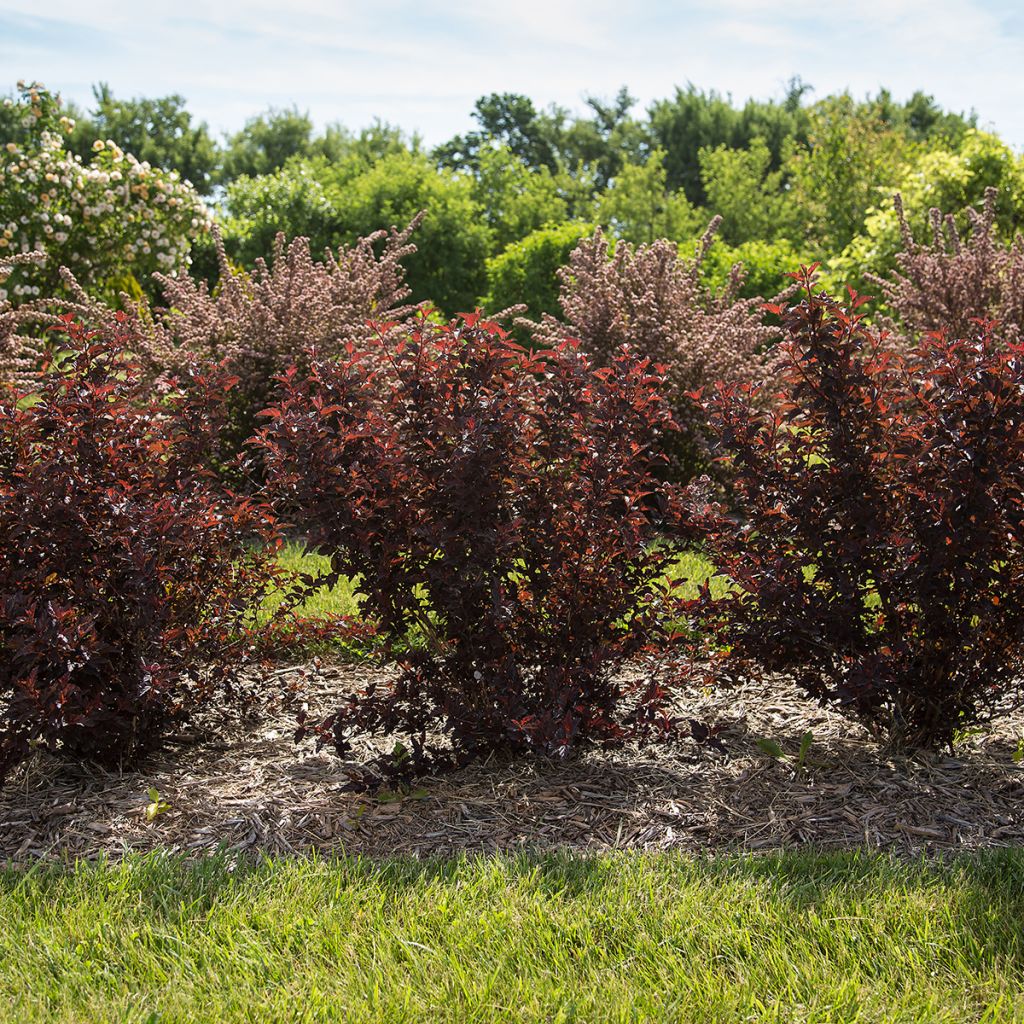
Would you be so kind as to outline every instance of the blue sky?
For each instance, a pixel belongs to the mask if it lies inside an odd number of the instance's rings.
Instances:
[[[473,100],[490,91],[526,92],[542,107],[553,102],[578,111],[586,94],[611,97],[624,83],[643,105],[689,82],[732,94],[735,98],[780,96],[789,77],[797,73],[821,95],[846,88],[860,96],[885,85],[901,99],[920,87],[954,110],[972,110],[1016,147],[1024,147],[1024,10],[1021,0],[866,0],[856,3],[785,4],[779,0],[695,0],[688,2],[601,0],[538,0],[351,3],[322,0],[176,0],[154,4],[82,0],[0,0],[0,94],[10,90],[18,78],[37,79],[79,103],[88,103],[92,82],[107,80],[117,96],[184,94],[191,109],[218,133],[240,127],[245,118],[269,106],[299,105],[320,124],[335,120],[357,129],[378,117],[420,132],[431,145],[469,127]]]

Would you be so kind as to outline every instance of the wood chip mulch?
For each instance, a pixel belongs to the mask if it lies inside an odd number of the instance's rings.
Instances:
[[[341,791],[347,779],[335,754],[292,742],[296,708],[285,699],[263,717],[224,730],[220,736],[180,735],[135,770],[103,771],[39,754],[0,790],[0,862],[110,857],[158,849],[191,855],[224,848],[239,852],[287,854],[312,851],[422,856],[518,849],[759,850],[794,847],[883,849],[902,855],[1017,845],[1024,841],[1024,767],[1013,759],[1024,731],[1024,714],[1016,713],[965,742],[954,757],[940,753],[910,758],[890,756],[858,726],[816,705],[784,682],[688,692],[680,701],[688,716],[720,725],[726,756],[685,741],[673,746],[588,752],[568,762],[496,759],[441,777],[424,779],[409,794],[369,797]],[[313,712],[329,710],[340,692],[368,684],[380,669],[336,665],[308,675],[305,694]],[[170,808],[147,822],[145,811],[151,786]],[[795,766],[802,735],[814,735],[802,771]],[[266,686],[279,689],[291,670],[279,670],[266,676]],[[767,755],[757,741],[772,740],[785,752],[783,759]],[[369,742],[358,753],[373,753]]]

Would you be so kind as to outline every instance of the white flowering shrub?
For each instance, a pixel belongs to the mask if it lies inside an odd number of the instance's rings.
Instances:
[[[141,162],[109,141],[97,140],[88,164],[66,149],[66,136],[75,123],[60,113],[60,99],[40,85],[19,83],[17,98],[5,100],[0,123],[5,129],[0,147],[0,258],[35,251],[47,254],[45,264],[19,262],[0,286],[0,304],[60,295],[61,286],[60,266],[71,268],[80,284],[91,294],[113,297],[120,289],[136,293],[140,283],[147,286],[153,272],[170,272],[187,265],[192,241],[208,227],[210,215],[195,189],[174,171],[165,171]]]

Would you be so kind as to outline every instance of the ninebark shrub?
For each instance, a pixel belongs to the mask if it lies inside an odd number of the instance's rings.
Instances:
[[[159,402],[126,352],[137,341],[128,330],[103,337],[89,332],[68,317],[61,364],[38,376],[31,394],[0,389],[0,778],[37,746],[107,763],[127,762],[158,740],[165,725],[212,697],[229,693],[231,669],[241,656],[247,621],[277,577],[257,542],[271,540],[272,522],[265,510],[224,491],[204,466],[231,381],[222,374],[190,374],[166,383]]]
[[[659,374],[648,361],[621,351],[607,368],[596,368],[573,342],[536,355],[513,343],[500,327],[473,314],[450,326],[436,327],[424,319],[399,335],[386,323],[366,351],[352,346],[341,360],[315,362],[309,376],[290,370],[258,441],[266,465],[268,484],[281,509],[331,559],[335,573],[360,576],[363,611],[378,621],[381,637],[402,671],[395,684],[355,695],[312,731],[345,754],[353,731],[402,735],[404,742],[377,766],[388,776],[417,772],[426,764],[462,763],[496,750],[564,754],[585,741],[616,742],[628,735],[670,730],[661,681],[628,682],[614,676],[623,659],[644,650],[665,629],[659,612],[673,591],[664,577],[673,552],[653,542],[660,525],[681,516],[676,490],[654,478],[660,436],[674,428]],[[366,785],[371,776],[353,768],[353,785]],[[446,736],[428,743],[428,730]]]
[[[152,323],[145,354],[155,369],[176,371],[184,361],[196,359],[220,362],[240,380],[231,395],[231,416],[225,449],[235,455],[257,427],[256,414],[270,402],[275,386],[274,377],[290,366],[307,367],[307,351],[326,359],[341,353],[345,342],[367,337],[367,321],[396,319],[411,312],[402,260],[416,250],[408,239],[419,222],[419,217],[403,231],[378,232],[334,253],[326,250],[321,261],[313,258],[308,240],[300,237],[289,242],[279,233],[269,264],[260,259],[251,273],[231,267],[218,234],[215,240],[220,269],[219,283],[215,291],[187,276],[157,276],[168,309]]]
[[[680,430],[667,440],[675,477],[684,480],[706,467],[702,411],[687,395],[693,390],[720,380],[753,380],[764,371],[764,353],[778,333],[763,322],[760,299],[743,299],[736,297],[743,280],[740,266],[734,267],[727,286],[715,293],[702,281],[701,266],[711,246],[720,218],[714,219],[702,239],[695,260],[681,259],[676,243],[665,240],[637,246],[621,241],[611,244],[600,231],[580,242],[560,272],[560,302],[565,320],[548,315],[530,326],[536,343],[551,347],[567,337],[576,337],[599,362],[608,362],[623,344],[665,367],[667,394]]]
[[[278,234],[269,262],[259,259],[251,273],[229,263],[218,231],[213,233],[220,272],[216,289],[185,275],[154,275],[166,307],[153,309],[146,300],[122,296],[138,359],[149,377],[182,372],[194,363],[219,363],[238,381],[228,396],[228,414],[223,425],[217,464],[237,484],[235,460],[257,425],[256,414],[268,404],[275,389],[274,377],[291,365],[306,366],[310,350],[325,359],[342,352],[345,341],[366,338],[369,320],[397,320],[410,315],[403,260],[416,249],[408,240],[420,221],[418,217],[404,230],[381,231],[315,260],[306,238],[287,239]],[[26,373],[38,368],[45,326],[58,320],[57,310],[74,312],[80,319],[106,331],[120,330],[113,308],[89,296],[66,268],[61,274],[67,299],[43,296],[6,313],[0,305],[0,377],[24,382]],[[4,366],[4,340],[9,355]]]
[[[932,237],[929,243],[917,243],[906,220],[899,195],[894,197],[905,249],[896,257],[898,269],[885,278],[873,278],[896,318],[898,332],[914,340],[931,331],[945,330],[952,337],[971,337],[975,317],[998,320],[1000,337],[1019,342],[1024,331],[1024,240],[1018,235],[1008,245],[998,237],[996,226],[997,189],[987,189],[982,213],[967,209],[971,232],[966,240],[960,238],[953,216],[932,208],[930,213]]]
[[[730,650],[722,671],[785,670],[810,693],[843,709],[902,747],[950,745],[958,731],[1019,703],[1024,633],[1024,347],[995,333],[991,322],[974,321],[966,338],[933,334],[905,357],[864,326],[856,295],[846,307],[812,288],[812,267],[799,275],[806,298],[781,313],[788,339],[780,346],[779,396],[770,410],[758,403],[756,386],[735,384],[717,389],[703,402],[713,434],[734,472],[734,510],[708,509],[705,525],[711,556],[735,589],[717,601],[706,590],[697,608],[706,629]]]

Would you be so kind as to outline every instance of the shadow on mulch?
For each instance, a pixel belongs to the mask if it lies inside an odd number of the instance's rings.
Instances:
[[[0,860],[114,857],[156,849],[189,854],[220,849],[279,855],[312,851],[414,856],[521,849],[591,851],[612,849],[759,850],[791,848],[888,850],[903,855],[1017,846],[1024,841],[1024,770],[1012,760],[1024,728],[1024,715],[1010,716],[984,735],[972,736],[955,758],[942,754],[894,759],[870,739],[860,727],[810,702],[784,681],[767,689],[754,685],[685,694],[680,701],[689,716],[720,724],[728,756],[697,748],[690,740],[676,746],[587,752],[567,762],[495,759],[445,776],[423,779],[410,795],[380,799],[341,792],[347,779],[335,755],[292,743],[295,710],[283,707],[259,720],[237,724],[219,738],[186,737],[170,743],[133,771],[104,771],[38,755],[0,793]],[[307,681],[312,712],[329,708],[339,692],[366,685],[378,671],[362,666],[334,666]],[[150,823],[144,818],[149,788],[156,788],[170,808]],[[795,767],[801,738],[810,731],[813,739],[802,769]],[[779,745],[785,756],[773,759],[757,743],[767,739]],[[367,742],[356,756],[375,752]]]

